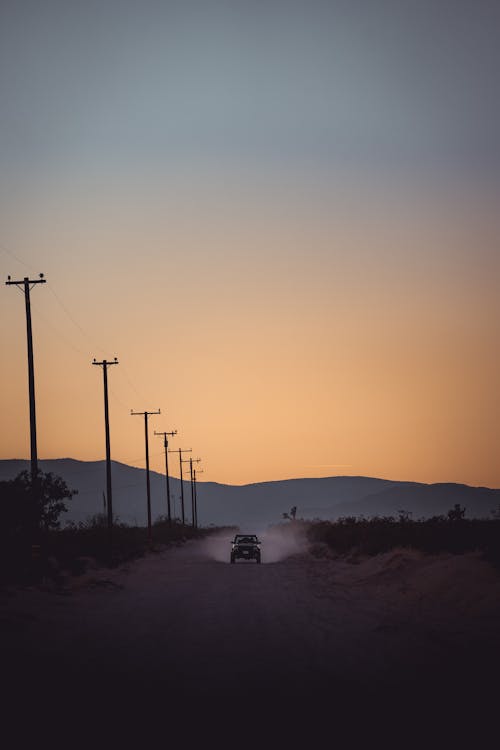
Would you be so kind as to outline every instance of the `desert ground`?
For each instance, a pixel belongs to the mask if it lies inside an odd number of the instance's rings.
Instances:
[[[76,711],[79,718],[98,715],[120,724],[144,713],[193,728],[203,715],[217,725],[231,716],[251,725],[264,712],[277,719],[301,716],[328,718],[335,724],[348,711],[362,719],[365,709],[377,707],[387,719],[410,707],[416,716],[433,711],[442,716],[454,711],[463,715],[479,705],[487,715],[496,700],[500,659],[500,573],[477,554],[426,556],[414,550],[400,549],[371,558],[335,557],[325,548],[308,549],[300,538],[282,537],[275,531],[263,536],[263,565],[245,561],[229,565],[229,537],[217,536],[158,551],[115,569],[90,567],[84,575],[45,581],[37,586],[3,589],[0,601],[3,677],[11,709],[36,705],[54,717],[62,707]]]

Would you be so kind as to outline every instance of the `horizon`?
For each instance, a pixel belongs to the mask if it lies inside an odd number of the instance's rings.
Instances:
[[[386,0],[361,8],[342,0],[281,3],[276,0],[255,7],[223,1],[45,4],[30,0],[0,4],[0,87],[4,112],[0,145],[0,280],[46,277],[31,293],[39,454],[52,458],[65,453],[90,461],[105,458],[102,372],[91,360],[119,358],[109,373],[111,459],[144,469],[144,427],[129,411],[162,410],[149,421],[150,468],[164,474],[163,444],[153,432],[179,430],[169,447],[191,449],[200,459],[200,479],[235,485],[261,483],[264,477],[320,478],[347,471],[354,476],[404,476],[415,482],[500,487],[500,351],[497,343],[500,314],[500,101],[498,95],[500,5],[490,0],[468,3]],[[30,448],[24,299],[15,287],[2,285],[0,304],[2,353],[0,455],[28,455]]]
[[[327,480],[332,479],[367,479],[398,484],[413,484],[430,486],[437,485],[450,485],[465,486],[475,489],[490,489],[495,490],[500,488],[486,485],[476,485],[450,480],[442,480],[434,482],[422,482],[410,479],[396,479],[389,477],[375,475],[353,474],[336,474],[323,476],[295,476],[258,480],[241,484],[224,482],[214,479],[207,480],[197,479],[197,484],[217,484],[230,487],[241,487],[282,482]],[[47,461],[72,461],[85,464],[92,463],[106,464],[106,458],[90,459],[80,459],[67,456],[54,458],[38,458],[39,463]],[[145,471],[145,467],[129,464],[112,458],[110,462],[129,468]],[[30,458],[0,458],[0,461],[25,462],[29,464]],[[165,471],[150,469],[151,473],[165,477]],[[180,480],[179,476],[169,470],[169,477]],[[183,482],[189,482],[189,476],[183,475]]]

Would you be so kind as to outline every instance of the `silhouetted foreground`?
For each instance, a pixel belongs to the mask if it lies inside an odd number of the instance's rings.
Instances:
[[[500,489],[493,489],[454,484],[420,484],[412,482],[398,482],[367,477],[336,477],[283,480],[238,486],[226,485],[213,482],[197,482],[199,499],[199,526],[206,526],[212,523],[218,526],[237,523],[241,528],[260,529],[282,518],[282,513],[293,505],[298,506],[297,517],[331,519],[345,516],[397,515],[399,509],[411,510],[414,519],[445,513],[456,502],[467,507],[466,518],[490,517],[490,511],[500,504]],[[68,505],[68,512],[63,518],[79,522],[102,511],[102,490],[105,480],[105,461],[90,462],[71,459],[40,460],[42,470],[63,477],[68,486],[80,490]],[[113,511],[123,521],[132,525],[146,525],[145,470],[112,461],[113,491]],[[151,471],[151,497],[153,520],[166,513],[165,492],[165,475]],[[0,460],[0,480],[12,478],[22,470],[29,468],[29,462],[18,460]],[[178,499],[181,491],[179,478],[170,476],[171,495],[176,497],[176,515],[180,515]]]
[[[375,555],[400,547],[407,547],[431,554],[446,552],[461,554],[474,551],[481,551],[486,559],[500,567],[500,519],[497,512],[495,517],[488,519],[467,519],[463,517],[463,510],[458,504],[449,510],[448,514],[413,521],[404,511],[397,517],[346,517],[333,521],[293,521],[295,527],[303,529],[311,543],[323,543],[338,554],[354,553],[361,555]]]
[[[200,539],[216,530],[193,528],[191,524],[183,524],[176,518],[171,523],[161,516],[153,525],[152,544],[144,527],[128,525],[114,518],[111,545],[108,527],[108,519],[105,513],[95,515],[80,523],[67,522],[62,526],[65,512],[74,493],[61,478],[50,474],[39,473],[36,491],[33,490],[29,473],[23,471],[13,480],[0,482],[0,583],[39,584],[45,580],[60,581],[66,576],[77,576],[85,573],[89,564],[95,561],[112,567],[141,556],[154,549],[196,538]]]
[[[414,728],[442,720],[446,743],[455,729],[468,726],[477,734],[495,705],[499,680],[500,586],[498,573],[488,561],[499,564],[500,520],[465,520],[459,505],[447,515],[414,522],[404,512],[397,518],[344,518],[334,522],[289,521],[272,529],[263,543],[263,565],[229,565],[232,533],[217,540],[206,531],[161,521],[153,527],[154,548],[148,544],[146,529],[115,523],[111,556],[105,516],[59,529],[59,517],[72,493],[60,478],[42,474],[36,496],[26,474],[15,480],[2,485],[1,578],[7,586],[1,595],[2,674],[8,717],[14,718],[17,734],[35,722],[40,736],[52,739],[65,722],[72,724],[70,738],[87,727],[107,728],[114,738],[138,725],[142,742],[155,722],[166,736],[180,735],[183,741],[226,733],[224,744],[233,742],[232,732],[256,735],[254,743],[292,741],[303,731],[306,746],[321,731],[338,740],[340,729],[372,735],[376,726],[384,735],[401,720]],[[270,726],[279,733],[273,740]]]
[[[229,564],[229,538],[192,541],[184,547],[148,556],[116,570],[96,569],[65,584],[4,592],[2,604],[2,662],[10,712],[18,710],[26,716],[41,714],[53,733],[69,716],[77,733],[100,721],[115,733],[139,728],[143,742],[154,725],[167,737],[180,734],[186,743],[199,736],[229,742],[241,727],[255,735],[255,745],[298,737],[305,731],[309,742],[324,728],[336,739],[348,728],[352,735],[382,731],[385,738],[403,718],[412,735],[433,718],[447,725],[449,737],[459,721],[463,733],[479,708],[486,718],[497,700],[500,618],[500,585],[497,572],[477,555],[427,557],[419,552],[400,550],[352,564],[345,560],[317,559],[306,552],[259,566],[251,563]],[[266,728],[270,724],[279,735],[273,739]],[[272,540],[262,544],[270,552]]]

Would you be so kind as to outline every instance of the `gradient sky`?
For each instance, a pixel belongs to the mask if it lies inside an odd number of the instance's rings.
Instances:
[[[137,466],[144,466],[143,423],[129,411],[162,409],[150,430],[180,430],[171,447],[188,447],[203,458],[204,480],[238,483],[293,477],[357,474],[430,482],[447,480],[500,487],[500,245],[500,3],[475,0],[252,2],[169,2],[157,0],[2,1],[0,5],[0,271],[3,279],[44,272],[49,283],[32,291],[40,457],[103,458],[102,374],[90,360],[118,356],[121,365],[110,370],[112,458]],[[4,287],[0,295],[2,368],[0,458],[29,457],[24,299],[15,288]],[[161,440],[151,437],[152,468],[163,469]]]

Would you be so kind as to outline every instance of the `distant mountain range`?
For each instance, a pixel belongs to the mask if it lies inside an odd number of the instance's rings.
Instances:
[[[500,490],[452,483],[428,484],[395,481],[366,477],[337,476],[324,478],[282,480],[238,486],[207,482],[197,482],[199,524],[204,525],[238,525],[244,529],[257,530],[282,520],[282,514],[297,505],[297,518],[335,519],[347,515],[397,515],[399,510],[409,511],[414,519],[446,513],[456,502],[466,507],[466,517],[491,517],[491,511],[500,505]],[[79,491],[70,502],[65,520],[81,521],[104,510],[103,495],[106,484],[105,461],[87,462],[70,459],[56,459],[39,461],[41,471],[51,472],[64,478],[70,488]],[[132,524],[147,525],[145,470],[112,461],[113,511],[123,521]],[[166,513],[165,475],[150,471],[152,512],[153,520]],[[30,469],[28,460],[0,460],[0,480],[11,479],[23,470]],[[180,517],[180,480],[171,476],[170,485],[174,499],[176,516]],[[189,481],[184,481],[185,512],[187,521],[191,520],[191,497]]]

